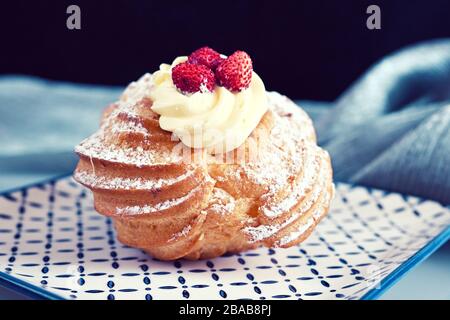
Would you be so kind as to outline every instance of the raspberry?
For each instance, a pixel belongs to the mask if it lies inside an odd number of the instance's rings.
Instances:
[[[203,65],[213,70],[215,70],[218,65],[225,59],[221,57],[219,53],[214,50],[210,48],[205,46],[197,50],[190,54],[188,59],[189,63]]]
[[[184,62],[175,66],[172,70],[172,80],[175,85],[181,92],[186,93],[193,93],[201,91],[202,92],[208,91],[213,92],[215,85],[215,76],[213,72],[207,67],[203,65],[193,64],[188,62]]]
[[[236,51],[224,61],[220,63],[216,70],[215,74],[217,78],[219,84],[223,86],[229,90],[233,92],[238,92],[249,87],[250,83],[251,83],[253,67],[252,66],[252,61],[250,57],[246,52],[242,51]]]

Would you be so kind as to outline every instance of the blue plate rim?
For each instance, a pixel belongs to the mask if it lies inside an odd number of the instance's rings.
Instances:
[[[376,285],[360,298],[362,300],[374,300],[376,299],[390,288],[401,279],[409,272],[411,271],[432,254],[450,239],[450,226],[449,226],[435,237],[419,250],[412,256],[400,265],[385,277]],[[380,288],[376,288],[379,284]]]
[[[438,235],[432,239],[412,256],[385,277],[371,289],[360,298],[360,300],[375,300],[390,288],[412,270],[438,249],[450,239],[450,225]],[[26,295],[28,293],[35,294],[43,298],[53,300],[66,300],[65,298],[42,288],[0,271],[0,278],[10,284],[18,292]],[[0,192],[1,196],[27,189],[43,184],[52,183],[72,175],[71,171],[45,180],[24,185]],[[370,190],[375,190],[371,187],[367,187],[351,183],[341,182],[352,187],[361,187]],[[404,196],[412,196],[421,199],[428,200],[419,196],[415,196],[393,191],[382,190],[394,193]],[[441,203],[445,208],[447,206]]]
[[[32,298],[36,295],[41,298],[52,300],[66,300],[65,298],[49,291],[43,288],[29,283],[4,272],[0,272],[0,279],[10,284],[12,289],[18,293]]]

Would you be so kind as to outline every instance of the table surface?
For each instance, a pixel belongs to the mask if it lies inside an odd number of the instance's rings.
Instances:
[[[450,242],[448,242],[418,266],[408,273],[381,296],[380,299],[450,299]],[[10,189],[24,185],[45,180],[51,178],[51,176],[39,175],[24,175],[18,176],[16,175],[0,180],[0,191]],[[0,282],[0,300],[7,299],[27,299],[27,297],[8,288],[4,283]]]

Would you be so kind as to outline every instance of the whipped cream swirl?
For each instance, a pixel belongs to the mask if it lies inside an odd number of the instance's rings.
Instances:
[[[150,91],[150,97],[153,101],[152,110],[160,115],[159,121],[160,127],[164,130],[172,132],[177,135],[184,144],[192,148],[204,148],[213,153],[222,153],[230,151],[240,146],[256,127],[268,108],[266,93],[264,85],[260,77],[253,72],[250,87],[240,92],[232,92],[225,88],[216,85],[212,93],[206,89],[189,95],[180,92],[173,83],[171,75],[172,68],[178,64],[186,61],[188,57],[177,57],[171,65],[161,64],[159,70],[153,74],[153,84]]]

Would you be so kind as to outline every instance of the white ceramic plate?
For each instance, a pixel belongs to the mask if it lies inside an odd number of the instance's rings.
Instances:
[[[111,221],[94,211],[90,192],[76,183],[69,176],[60,179],[10,192],[0,196],[0,278],[46,298],[85,299],[347,299],[374,298],[414,265],[424,259],[450,237],[450,209],[435,202],[398,194],[341,184],[337,184],[337,193],[328,217],[323,220],[312,235],[303,244],[287,249],[261,249],[204,261],[187,261],[163,262],[155,260],[139,250],[124,246],[116,240]]]

